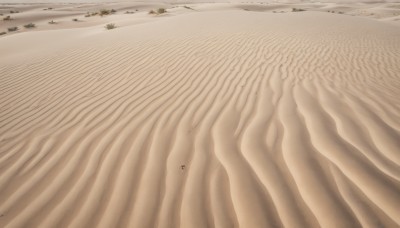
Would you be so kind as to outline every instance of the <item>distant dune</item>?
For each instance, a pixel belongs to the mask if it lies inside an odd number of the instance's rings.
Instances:
[[[400,227],[400,4],[231,4],[199,4],[171,5],[164,3],[111,3],[107,4],[52,4],[2,5],[1,18],[11,15],[13,20],[0,22],[0,30],[8,33],[0,37],[0,227],[172,227],[194,228],[215,227],[333,227]],[[87,16],[103,8],[116,10],[116,14]],[[166,14],[150,15],[147,11],[162,7],[168,9]],[[104,26],[111,22],[117,27],[107,31]],[[7,32],[12,26],[19,26],[19,31]],[[37,28],[22,27],[32,22]]]

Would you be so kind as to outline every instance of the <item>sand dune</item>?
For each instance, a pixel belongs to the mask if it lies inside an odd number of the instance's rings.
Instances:
[[[144,11],[157,5],[141,5],[137,14],[89,18],[78,26],[71,21],[74,9],[56,29],[44,27],[0,37],[0,227],[400,227],[400,31],[397,25],[371,18],[322,12],[281,13],[259,12],[261,8],[245,11],[237,5],[222,4],[208,12],[213,5],[193,4],[193,10],[171,6],[165,16],[151,16]],[[110,22],[116,23],[119,28],[108,31],[102,26]],[[41,18],[44,25],[51,17]],[[136,7],[116,5],[124,9]],[[33,9],[25,14],[36,15]]]

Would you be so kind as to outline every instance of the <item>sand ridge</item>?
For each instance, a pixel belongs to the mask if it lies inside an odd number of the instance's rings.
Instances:
[[[89,19],[77,27],[69,20],[76,15],[67,15],[69,25],[55,29],[40,28],[0,37],[0,227],[398,227],[400,223],[400,103],[398,99],[400,92],[400,31],[395,23],[365,17],[310,11],[290,13],[292,6],[280,6],[286,13],[262,12],[231,4],[209,4],[193,4],[192,9],[170,6],[166,15],[148,15],[146,10],[166,5],[147,5],[132,15],[114,15]],[[111,22],[118,24],[116,29],[107,31],[103,26]]]

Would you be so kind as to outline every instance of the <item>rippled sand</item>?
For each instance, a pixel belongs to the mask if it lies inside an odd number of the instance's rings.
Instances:
[[[83,18],[84,13],[100,8],[105,5],[54,6],[54,10],[44,13],[41,6],[29,6],[11,22],[17,25],[30,21],[37,23],[38,28],[0,36],[0,227],[245,227],[398,227],[400,222],[400,28],[395,19],[369,17],[364,15],[349,16],[357,7],[342,14],[324,12],[334,6],[330,4],[303,12],[291,13],[292,5],[279,5],[266,11],[265,6],[222,4],[196,4],[190,9],[164,4],[132,5],[114,4],[106,7],[117,7],[118,13],[112,16]],[[149,8],[167,7],[168,14],[156,16],[146,14]],[[106,31],[103,26],[107,23],[116,23],[117,29]],[[400,4],[383,6],[400,12]],[[127,9],[140,9],[134,14],[122,14]],[[58,21],[56,25],[46,24],[51,19]],[[79,18],[81,22],[72,22],[71,18]],[[276,9],[286,13],[273,13]]]

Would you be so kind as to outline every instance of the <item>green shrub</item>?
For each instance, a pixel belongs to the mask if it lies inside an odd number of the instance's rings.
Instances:
[[[11,27],[7,29],[9,30],[7,31],[12,32],[17,31],[20,29],[17,27]]]
[[[292,8],[292,12],[297,12],[306,11],[304,9],[296,8]]]
[[[25,28],[34,28],[37,26],[35,24],[31,23],[24,25]]]
[[[101,9],[99,12],[100,17],[101,16],[108,15],[111,13],[110,10],[105,9]]]
[[[166,9],[162,8],[159,8],[157,11],[158,14],[162,14],[167,12]]]
[[[4,17],[3,20],[6,21],[12,20],[11,16],[7,15],[9,16]]]
[[[7,32],[0,32],[0,36],[3,35],[7,34]]]
[[[108,30],[115,29],[116,28],[115,24],[111,23],[109,24],[108,24],[104,27]]]
[[[185,5],[186,6],[182,6],[185,8],[190,10],[194,10],[194,9]]]

